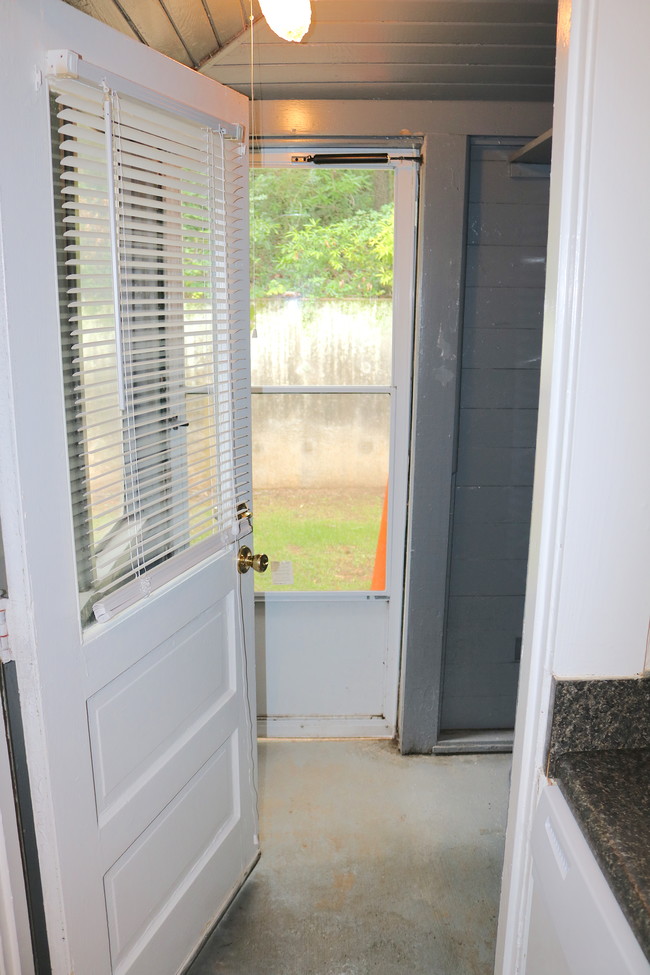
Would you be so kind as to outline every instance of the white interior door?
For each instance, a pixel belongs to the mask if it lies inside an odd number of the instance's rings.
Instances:
[[[289,149],[265,148],[255,159],[251,208],[254,328],[251,341],[254,490],[255,523],[258,541],[270,557],[270,571],[256,581],[256,623],[259,732],[269,736],[394,736],[396,724],[404,578],[411,383],[418,160],[414,147],[378,153],[367,147],[348,150],[294,146]]]
[[[182,969],[258,857],[255,797],[255,743],[250,710],[255,676],[245,648],[252,635],[252,581],[236,571],[239,538],[250,536],[250,523],[236,515],[248,492],[247,100],[53,0],[26,0],[3,8],[0,38],[6,131],[12,147],[0,160],[3,369],[5,375],[2,510],[11,590],[10,619],[20,687],[53,972],[81,975],[172,975]]]

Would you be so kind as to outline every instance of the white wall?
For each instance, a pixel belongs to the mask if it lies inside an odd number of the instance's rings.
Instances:
[[[647,307],[648,247],[645,230],[650,220],[650,195],[644,161],[650,149],[650,130],[642,107],[650,90],[650,64],[646,44],[650,33],[650,5],[644,0],[560,0],[546,304],[539,429],[521,676],[496,964],[496,975],[511,975],[525,970],[523,953],[530,900],[530,828],[543,771],[552,677],[633,676],[643,671],[650,606],[650,454],[648,447],[650,332]]]
[[[591,5],[594,17],[587,71],[593,73],[590,97],[585,100],[585,112],[592,111],[581,179],[585,189],[584,264],[575,268],[576,287],[573,326],[577,331],[577,361],[572,379],[575,402],[570,450],[557,625],[553,669],[558,676],[631,675],[643,670],[650,608],[650,335],[648,302],[650,191],[645,161],[650,157],[650,127],[640,106],[647,101],[650,85],[647,44],[650,33],[650,6],[646,0],[602,0]]]

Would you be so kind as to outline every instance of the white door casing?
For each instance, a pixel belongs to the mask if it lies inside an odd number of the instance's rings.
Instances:
[[[626,179],[612,182],[618,147],[631,129],[639,132],[636,149],[641,157],[650,145],[648,126],[637,127],[637,91],[648,90],[650,72],[645,40],[650,29],[650,7],[642,0],[629,3],[623,18],[616,0],[561,0],[559,9],[542,377],[521,674],[495,965],[497,975],[524,973],[532,884],[531,829],[544,780],[548,727],[553,701],[553,678],[637,677],[644,669],[648,616],[648,489],[650,467],[648,451],[637,447],[647,441],[649,332],[645,326],[647,304],[645,222],[649,207],[644,170],[631,170]]]
[[[255,675],[241,636],[252,638],[252,581],[236,573],[234,543],[102,626],[90,638],[80,625],[70,498],[60,346],[53,204],[49,94],[45,78],[48,49],[73,49],[86,61],[178,103],[247,126],[247,100],[132,41],[57,0],[28,0],[3,6],[0,38],[4,141],[0,165],[1,300],[3,392],[0,501],[11,595],[10,624],[18,674],[53,972],[100,975],[110,972],[175,973],[185,963],[257,857],[254,748],[249,710]]]

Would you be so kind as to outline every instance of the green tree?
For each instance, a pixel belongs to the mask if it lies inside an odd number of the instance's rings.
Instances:
[[[252,289],[253,298],[293,293],[304,297],[337,296],[353,297],[390,296],[392,287],[393,237],[392,172],[386,170],[322,169],[259,169],[253,171],[251,182]]]

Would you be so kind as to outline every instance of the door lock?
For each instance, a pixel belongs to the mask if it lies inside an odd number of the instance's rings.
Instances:
[[[268,556],[264,554],[253,555],[252,551],[246,546],[242,546],[238,553],[237,562],[238,571],[243,574],[249,571],[250,568],[257,572],[263,573],[267,570],[269,562]]]

